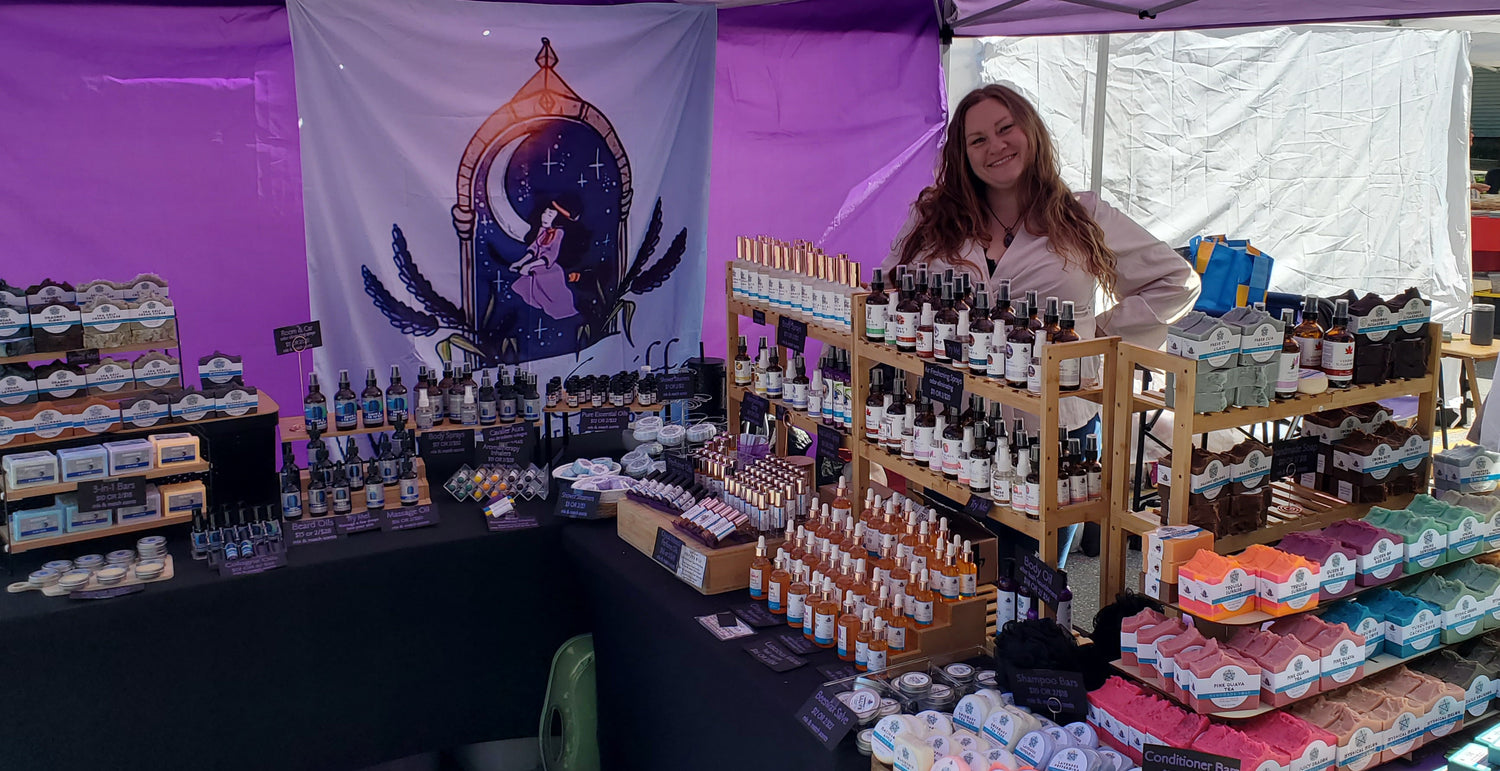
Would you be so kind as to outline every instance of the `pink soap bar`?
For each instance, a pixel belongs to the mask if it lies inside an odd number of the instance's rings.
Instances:
[[[1252,771],[1268,760],[1275,760],[1275,756],[1267,745],[1225,725],[1213,724],[1193,742],[1190,748],[1199,751],[1236,758],[1241,761],[1241,770]]]
[[[1160,640],[1180,634],[1187,630],[1186,624],[1178,618],[1172,618],[1151,626],[1140,629],[1137,633],[1138,666],[1147,676],[1155,678],[1161,676],[1156,663],[1157,659],[1156,645]]]
[[[1185,713],[1182,719],[1159,737],[1166,745],[1181,748],[1189,748],[1192,744],[1210,725],[1210,721],[1207,716],[1194,713]]]
[[[1235,630],[1227,646],[1253,659],[1257,658],[1272,649],[1279,640],[1280,635],[1251,627],[1246,627]]]
[[[1262,668],[1262,703],[1280,707],[1319,692],[1319,680],[1318,669],[1321,658],[1319,652],[1293,635],[1280,636],[1274,647],[1254,659]]]
[[[1190,703],[1190,686],[1194,683],[1198,669],[1198,663],[1200,659],[1209,658],[1217,659],[1222,653],[1222,647],[1218,641],[1210,639],[1200,647],[1189,648],[1180,653],[1174,663],[1174,692],[1180,694],[1183,703]]]
[[[1344,624],[1331,624],[1318,620],[1318,628],[1310,636],[1302,634],[1296,635],[1320,652],[1320,690],[1328,691],[1360,679],[1363,675],[1366,658],[1366,650],[1363,636],[1350,631]]]
[[[1186,697],[1174,676],[1175,668],[1175,659],[1189,649],[1204,646],[1209,641],[1195,628],[1191,628],[1175,637],[1160,640],[1157,644],[1157,666],[1162,684],[1175,697],[1182,700]]]
[[[1296,532],[1288,535],[1279,542],[1277,548],[1319,563],[1320,568],[1320,598],[1325,600],[1346,596],[1359,590],[1355,578],[1357,570],[1353,563],[1357,555],[1354,549],[1335,538],[1316,532]]]
[[[1281,619],[1273,622],[1267,627],[1268,631],[1278,635],[1292,635],[1306,640],[1320,632],[1326,624],[1316,616],[1304,614]]]
[[[1322,727],[1338,738],[1339,754],[1339,769],[1351,771],[1361,771],[1380,762],[1381,754],[1379,747],[1384,738],[1383,733],[1388,727],[1383,720],[1373,714],[1357,712],[1346,706],[1341,706],[1332,716],[1330,722]]]
[[[1318,750],[1318,757],[1327,758],[1338,747],[1338,738],[1331,733],[1285,711],[1277,710],[1238,724],[1244,733],[1266,744],[1281,755],[1290,759],[1288,766],[1294,766],[1315,743],[1322,743],[1325,748]]]
[[[1128,666],[1134,666],[1138,665],[1137,650],[1137,634],[1140,629],[1161,623],[1167,619],[1163,614],[1151,608],[1147,608],[1134,615],[1123,620],[1121,627],[1121,653],[1122,663]]]
[[[1193,660],[1189,665],[1196,684],[1196,691],[1190,694],[1189,705],[1195,712],[1206,713],[1255,709],[1260,706],[1261,666],[1222,648]],[[1207,652],[1211,646],[1204,646]]]
[[[1406,697],[1423,683],[1423,677],[1409,670],[1404,665],[1393,669],[1388,670],[1362,682],[1360,686],[1389,696]]]

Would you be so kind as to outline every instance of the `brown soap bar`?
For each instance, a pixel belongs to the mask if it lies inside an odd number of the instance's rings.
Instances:
[[[175,342],[178,338],[174,306],[171,300],[154,294],[143,294],[137,305],[135,316],[135,326],[133,330],[133,343],[138,344],[157,342]]]
[[[28,365],[23,363],[0,365],[0,407],[25,405],[35,403],[39,398],[34,370]]]
[[[108,297],[95,297],[81,307],[81,314],[84,327],[83,347],[98,349],[116,349],[131,345],[134,340],[136,324],[134,319],[138,309],[135,304]]]
[[[1219,501],[1209,501],[1188,506],[1187,515],[1187,524],[1199,527],[1216,535],[1227,535],[1221,531],[1220,518],[1221,506]]]
[[[1382,385],[1390,376],[1392,365],[1392,350],[1389,343],[1356,342],[1352,381],[1354,385]]]
[[[35,350],[39,352],[59,352],[77,350],[83,348],[83,331],[79,309],[72,303],[56,302],[31,310],[30,319]]]
[[[34,313],[46,306],[59,303],[76,305],[76,293],[74,287],[69,283],[56,281],[49,278],[26,289],[27,308],[29,312]]]
[[[147,428],[173,422],[170,412],[171,394],[164,391],[156,391],[120,400],[121,421],[132,428]]]
[[[1404,339],[1399,339],[1393,342],[1391,376],[1398,379],[1416,379],[1426,377],[1428,360],[1430,353],[1430,340],[1426,337],[1411,337]]]
[[[82,366],[60,362],[41,366],[35,369],[36,388],[41,398],[51,400],[62,400],[85,395],[87,386],[87,377]]]

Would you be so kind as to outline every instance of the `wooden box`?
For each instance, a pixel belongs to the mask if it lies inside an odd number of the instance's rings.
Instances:
[[[431,505],[430,489],[425,473],[425,466],[421,458],[415,458],[414,466],[419,479],[419,501],[417,505]],[[351,510],[348,514],[361,514],[366,512],[363,487],[357,490],[351,490]],[[388,485],[386,491],[386,508],[391,510],[402,508],[399,498],[398,486]],[[306,511],[307,490],[310,482],[308,469],[301,469],[300,474],[300,482],[304,507],[304,517],[311,517]],[[330,497],[330,510],[328,516],[333,516],[331,496]]]
[[[750,565],[754,558],[755,543],[746,543],[717,549],[708,547],[672,527],[674,517],[627,498],[620,501],[617,508],[617,534],[649,558],[656,554],[659,532],[664,542],[663,558],[655,561],[673,572],[679,579],[703,594],[710,595],[748,589]],[[783,539],[767,538],[768,554],[773,554]],[[676,554],[675,568],[664,560],[671,560],[671,554]]]
[[[993,634],[994,614],[997,593],[994,585],[980,585],[976,597],[953,603],[936,603],[934,607],[934,624],[925,628],[913,628],[909,631],[906,651],[889,656],[889,662],[893,665],[920,658],[928,658],[984,645],[989,636]]]

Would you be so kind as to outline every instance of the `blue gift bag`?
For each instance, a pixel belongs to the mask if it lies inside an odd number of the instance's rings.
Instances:
[[[1201,278],[1202,292],[1195,306],[1196,309],[1216,316],[1236,307],[1264,301],[1274,260],[1253,246],[1246,240],[1230,240],[1223,236],[1198,236],[1191,239],[1184,255]]]

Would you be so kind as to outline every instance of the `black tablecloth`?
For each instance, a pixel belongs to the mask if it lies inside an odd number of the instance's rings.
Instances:
[[[790,771],[869,768],[869,760],[853,750],[851,737],[836,751],[828,751],[794,718],[794,713],[826,679],[816,667],[840,663],[832,650],[810,654],[808,665],[779,675],[745,653],[743,645],[787,626],[759,632],[756,636],[720,642],[695,619],[750,601],[747,591],[703,597],[616,536],[615,522],[573,523],[562,535],[567,552],[575,559],[588,600],[596,650],[600,750],[606,769],[683,769],[698,768]]]
[[[356,534],[344,540],[294,549],[285,568],[241,578],[220,578],[188,555],[185,529],[166,530],[178,575],[137,595],[89,602],[25,593],[0,599],[0,688],[6,715],[0,722],[0,769],[354,769],[409,755],[486,740],[536,735],[552,654],[563,641],[582,630],[579,590],[561,563],[560,522],[545,514],[539,529],[489,534],[475,506],[439,502],[440,526],[401,532]],[[133,545],[133,535],[16,556],[19,579],[43,560]]]

